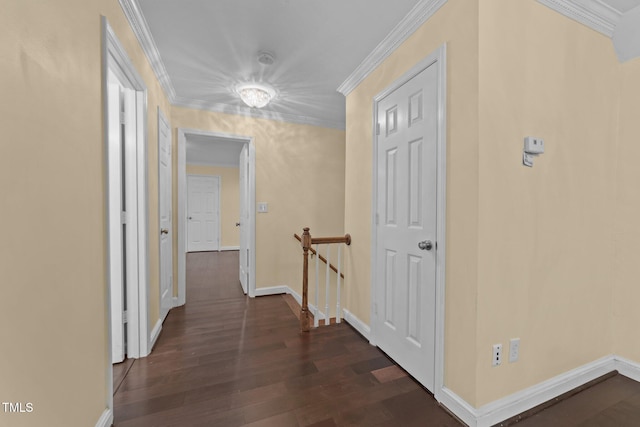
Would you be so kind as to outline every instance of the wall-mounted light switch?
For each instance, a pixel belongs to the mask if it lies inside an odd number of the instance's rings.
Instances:
[[[267,213],[268,211],[268,204],[265,202],[259,202],[257,205],[257,209],[258,213]]]

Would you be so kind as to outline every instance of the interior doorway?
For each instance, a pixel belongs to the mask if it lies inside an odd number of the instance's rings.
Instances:
[[[246,181],[246,185],[239,185],[239,209],[242,209],[243,201],[246,206],[246,215],[243,220],[240,212],[230,221],[224,218],[224,206],[221,210],[221,215],[224,221],[222,235],[225,227],[231,225],[239,230],[239,243],[229,246],[223,243],[218,247],[222,250],[238,250],[247,257],[243,258],[246,273],[243,279],[239,276],[244,292],[255,297],[255,150],[252,137],[190,129],[178,128],[178,163],[177,167],[178,181],[178,306],[186,303],[186,255],[189,250],[189,220],[189,216],[187,174],[201,174],[195,166],[216,168],[227,167],[236,167],[235,182]],[[244,150],[247,164],[241,165],[241,154]],[[225,180],[224,175],[221,180],[224,193]]]
[[[147,234],[148,226],[147,175],[146,86],[104,16],[102,20],[103,113],[104,127],[106,200],[108,272],[107,312],[108,318],[108,357],[110,362],[107,371],[109,391],[107,399],[107,408],[113,408],[113,364],[128,358],[137,358],[147,356],[150,349],[147,314],[148,308],[148,249]]]

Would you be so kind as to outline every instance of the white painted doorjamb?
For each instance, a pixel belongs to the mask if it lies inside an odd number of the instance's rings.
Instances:
[[[103,139],[106,180],[107,186],[109,169],[108,160],[108,110],[107,106],[108,76],[110,70],[126,80],[135,92],[135,115],[138,125],[136,129],[136,149],[137,186],[136,215],[129,220],[137,222],[138,288],[131,291],[131,295],[137,303],[128,307],[129,320],[137,331],[135,343],[129,338],[128,351],[130,357],[147,356],[149,347],[148,342],[148,263],[149,253],[148,236],[147,145],[147,91],[146,86],[105,17],[101,16],[102,71],[103,121],[104,134]],[[111,360],[111,339],[108,343],[107,388],[107,413],[113,415],[113,372]],[[111,312],[110,289],[107,285],[106,290],[107,312],[108,318],[107,322],[109,337],[111,336]],[[105,188],[105,193],[108,197],[109,189]],[[107,233],[106,242],[110,241]],[[110,284],[110,276],[106,282]],[[107,224],[109,220],[107,211]]]
[[[256,223],[255,218],[256,214],[255,205],[255,148],[253,137],[237,135],[219,132],[213,132],[195,129],[178,128],[177,164],[178,198],[178,291],[177,306],[184,305],[186,301],[186,238],[187,232],[186,209],[186,193],[187,189],[186,176],[186,135],[208,136],[238,140],[238,143],[248,143],[250,164],[249,169],[249,185],[251,217],[249,226],[250,234],[249,245],[251,249],[249,291],[249,296],[254,298],[256,285],[255,280],[255,231]]]
[[[373,140],[372,211],[371,284],[371,326],[370,343],[376,346],[376,322],[377,316],[374,309],[376,298],[376,286],[378,278],[376,277],[377,231],[377,169],[377,117],[378,113],[377,106],[379,101],[428,67],[434,64],[438,67],[437,169],[437,242],[436,279],[436,318],[434,396],[440,402],[443,388],[444,364],[445,280],[446,228],[446,83],[446,44],[443,44],[431,54],[376,96],[373,101]]]

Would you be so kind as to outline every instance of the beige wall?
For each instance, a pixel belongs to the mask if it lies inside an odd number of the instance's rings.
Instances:
[[[222,248],[227,247],[239,247],[239,228],[235,225],[239,220],[240,216],[239,209],[240,202],[239,179],[239,167],[219,167],[187,164],[186,169],[187,174],[216,176],[220,176],[220,245]]]
[[[475,406],[482,405],[580,366],[612,353],[612,286],[614,274],[614,241],[610,230],[615,202],[619,77],[619,66],[610,39],[560,15],[535,1],[492,0],[480,6],[480,70],[479,230],[476,371],[477,396]],[[494,368],[489,363],[492,344],[501,343],[508,349],[509,338],[521,338],[520,361]],[[544,137],[546,152],[535,159],[533,169],[522,165],[523,138],[528,135]]]
[[[344,131],[313,126],[293,124],[269,120],[173,107],[172,112],[172,124],[174,128],[186,128],[227,133],[253,137],[256,151],[256,202],[268,202],[269,213],[256,214],[256,287],[265,287],[286,285],[299,290],[301,286],[302,259],[300,245],[293,237],[294,232],[300,234],[303,227],[308,226],[315,235],[331,235],[343,233],[344,221],[344,164],[345,136]]]
[[[168,105],[126,21],[116,0],[42,2],[31,0],[9,0],[3,2],[0,18],[0,86],[4,101],[0,105],[3,134],[0,144],[0,217],[6,225],[0,246],[0,325],[0,341],[4,344],[0,356],[0,395],[2,401],[32,402],[35,410],[31,414],[13,415],[0,412],[0,425],[23,426],[93,426],[107,406],[107,391],[106,232],[101,80],[101,14],[107,17],[149,87],[149,174],[150,230],[157,230],[157,192],[156,107],[159,103],[168,114]],[[150,318],[152,326],[158,316],[158,285],[157,234],[150,233],[151,297]]]
[[[367,324],[370,319],[370,285],[372,154],[372,98],[441,45],[447,42],[447,136],[447,236],[446,347],[447,357],[445,383],[468,401],[475,401],[475,354],[471,350],[475,339],[477,260],[478,182],[478,3],[465,0],[449,0],[428,22],[419,29],[357,87],[347,98],[347,126],[345,231],[354,236],[347,261],[346,272],[349,282],[346,307]]]
[[[638,275],[640,198],[636,183],[640,181],[635,162],[637,145],[640,86],[638,61],[620,66],[609,39],[548,9],[533,0],[515,2],[506,0],[478,3],[451,0],[347,97],[347,137],[345,230],[355,235],[346,272],[356,281],[349,289],[348,308],[364,321],[369,322],[370,291],[371,143],[372,97],[446,40],[448,59],[447,133],[447,232],[445,364],[445,385],[471,404],[478,407],[615,352],[640,361],[640,345],[628,339],[640,318],[633,304],[638,293],[635,285]],[[507,359],[509,338],[521,338],[520,361],[492,369],[490,360],[491,344],[503,343]],[[523,138],[528,135],[545,137],[546,153],[536,159],[533,169],[521,165]]]
[[[619,145],[617,158],[616,201],[615,221],[612,228],[603,227],[598,234],[604,237],[614,238],[616,244],[614,265],[615,289],[613,301],[613,324],[615,353],[624,357],[640,363],[640,341],[636,339],[640,316],[637,302],[640,301],[640,287],[638,283],[640,276],[640,169],[636,161],[640,156],[640,58],[621,65],[621,77],[617,80],[620,90]],[[607,232],[613,233],[607,237]]]

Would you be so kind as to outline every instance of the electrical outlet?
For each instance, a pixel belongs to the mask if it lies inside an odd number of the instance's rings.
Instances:
[[[509,363],[512,363],[518,361],[519,355],[519,351],[520,339],[518,338],[512,338],[510,341],[509,359]]]
[[[495,344],[493,345],[492,358],[492,366],[497,366],[501,365],[502,361],[502,344]]]

